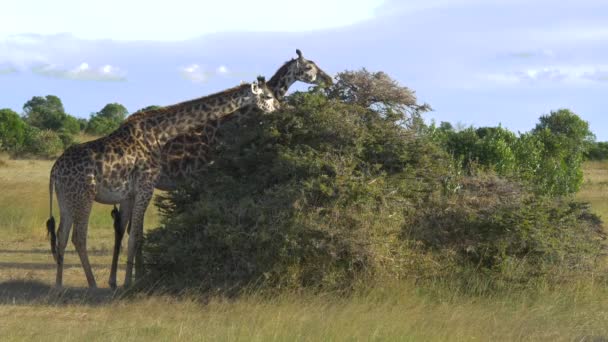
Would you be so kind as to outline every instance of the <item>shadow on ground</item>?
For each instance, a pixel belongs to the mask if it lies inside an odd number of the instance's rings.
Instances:
[[[0,305],[22,305],[39,304],[62,305],[70,304],[95,305],[106,304],[124,297],[125,292],[120,290],[113,290],[105,288],[100,289],[76,288],[65,288],[61,290],[57,290],[50,286],[41,282],[26,280],[9,280],[11,281],[0,282]]]
[[[4,254],[32,254],[51,255],[50,249],[32,249],[28,250],[20,249],[0,249],[0,256]],[[101,249],[97,250],[93,249],[94,250],[88,250],[87,253],[90,256],[109,256],[112,252],[108,249]],[[72,254],[77,255],[76,250],[66,250],[64,254]]]

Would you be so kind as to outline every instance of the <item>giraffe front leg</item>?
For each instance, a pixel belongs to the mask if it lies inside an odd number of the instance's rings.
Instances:
[[[118,211],[115,207],[112,211],[112,216],[114,219],[115,241],[114,246],[111,270],[109,278],[109,286],[113,289],[117,289],[117,271],[119,256],[124,235],[125,229],[131,218],[131,209],[133,205],[133,199],[131,198],[121,202]]]
[[[124,286],[128,288],[131,286],[133,271],[134,260],[136,255],[141,249],[143,241],[143,227],[144,215],[148,205],[152,197],[154,187],[152,182],[135,196],[134,204],[132,210],[130,225],[130,230],[128,244],[128,250],[125,280]],[[136,277],[140,278],[142,274],[138,272]]]

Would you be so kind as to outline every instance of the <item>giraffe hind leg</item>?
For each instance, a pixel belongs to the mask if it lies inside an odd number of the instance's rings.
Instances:
[[[125,231],[125,227],[130,220],[131,212],[131,200],[121,202],[119,209],[115,207],[112,211],[112,216],[114,220],[115,240],[111,269],[109,280],[109,284],[111,288],[115,289],[117,286],[117,280],[116,282],[119,256],[124,235]]]
[[[71,213],[65,211],[61,211],[60,218],[59,228],[57,232],[56,260],[57,264],[56,283],[56,288],[61,288],[63,279],[63,270],[65,250],[66,249],[70,231],[72,227],[73,221]]]
[[[87,252],[87,238],[88,222],[92,206],[92,201],[88,201],[87,203],[83,203],[83,205],[75,215],[74,220],[74,231],[72,237],[72,241],[79,256],[86,276],[89,288],[97,288],[96,283],[89,260]]]
[[[153,194],[154,187],[152,181],[142,189],[140,193],[136,195],[133,205],[133,209],[130,222],[131,228],[129,235],[127,261],[124,286],[127,288],[131,286],[132,281],[134,261],[142,246],[143,238],[143,221],[145,212]],[[138,281],[143,274],[143,266],[136,274]]]

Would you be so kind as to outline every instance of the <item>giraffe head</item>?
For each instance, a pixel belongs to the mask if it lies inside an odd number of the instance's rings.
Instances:
[[[292,61],[293,74],[296,80],[307,83],[320,85],[322,84],[329,85],[333,85],[333,78],[316,65],[316,63],[310,60],[305,59],[300,49],[296,49],[296,53],[298,57]]]
[[[263,76],[258,76],[257,81],[251,84],[251,91],[253,96],[251,98],[254,106],[266,113],[274,112],[280,108],[280,104],[276,97],[274,96],[273,92],[269,89]]]

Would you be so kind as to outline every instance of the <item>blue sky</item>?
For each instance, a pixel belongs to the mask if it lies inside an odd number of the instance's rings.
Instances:
[[[403,85],[414,89],[421,102],[428,102],[435,110],[425,118],[479,126],[500,124],[518,132],[532,129],[540,115],[559,108],[570,108],[587,120],[599,140],[608,140],[608,121],[603,116],[608,103],[608,1],[586,0],[563,2],[544,0],[360,0],[290,2],[283,0],[244,1],[230,0],[209,2],[185,0],[161,1],[96,1],[58,0],[52,2],[20,0],[0,4],[0,105],[21,112],[23,103],[33,96],[51,94],[59,96],[70,114],[85,118],[111,101],[122,103],[131,111],[153,104],[165,105],[204,95],[254,79],[257,74],[270,76],[285,61],[293,57],[297,47],[329,73],[362,68],[385,71]]]

